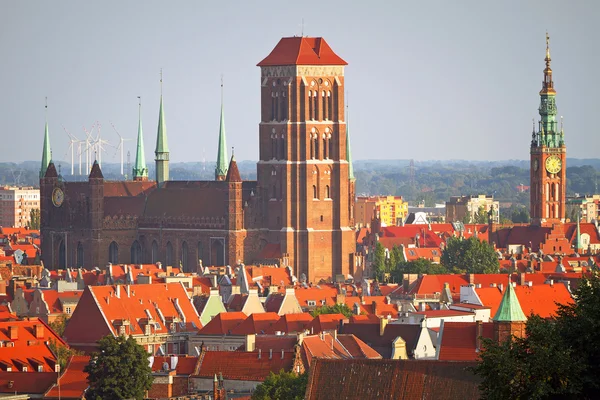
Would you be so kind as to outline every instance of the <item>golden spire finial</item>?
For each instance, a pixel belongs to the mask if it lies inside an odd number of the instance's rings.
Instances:
[[[550,53],[549,41],[550,39],[548,32],[546,32],[546,57],[545,59],[547,64],[549,64],[550,60],[551,60]]]

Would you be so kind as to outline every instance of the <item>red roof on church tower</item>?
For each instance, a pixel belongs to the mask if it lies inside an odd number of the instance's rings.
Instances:
[[[258,64],[258,66],[293,65],[347,65],[347,62],[334,53],[325,40],[320,37],[289,37],[282,38],[269,55]]]

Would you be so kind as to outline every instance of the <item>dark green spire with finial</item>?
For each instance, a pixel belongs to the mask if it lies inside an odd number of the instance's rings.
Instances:
[[[47,99],[46,97],[45,112],[45,130],[43,146],[41,166],[39,177],[41,180],[45,176],[48,166],[51,161],[51,156],[52,158],[51,152],[49,135],[49,131],[47,119]]]
[[[135,163],[133,170],[133,180],[147,180],[148,176],[148,169],[145,160],[144,149],[143,136],[141,116],[141,98],[142,97],[138,96],[139,102],[139,117],[138,126],[137,149]]]
[[[228,162],[226,142],[225,129],[224,111],[223,98],[223,80],[221,80],[221,101],[220,124],[219,131],[218,150],[216,166],[215,171],[215,180],[223,180],[227,177]]]
[[[169,180],[169,152],[167,142],[167,131],[166,127],[163,103],[162,84],[162,68],[160,74],[161,95],[160,99],[159,118],[157,136],[157,142],[155,152],[156,178],[157,183],[160,187],[164,182]]]

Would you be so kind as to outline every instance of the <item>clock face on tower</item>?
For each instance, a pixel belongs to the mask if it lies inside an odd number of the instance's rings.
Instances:
[[[558,173],[561,169],[562,167],[562,163],[561,159],[557,156],[556,155],[552,155],[547,158],[545,164],[546,169],[549,173],[554,174]]]
[[[59,207],[63,204],[64,198],[64,192],[59,188],[55,188],[52,193],[52,201],[55,207]]]

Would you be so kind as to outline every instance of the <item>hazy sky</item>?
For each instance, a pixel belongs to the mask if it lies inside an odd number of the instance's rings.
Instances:
[[[260,72],[256,64],[269,53],[281,37],[299,35],[304,17],[304,35],[324,37],[336,53],[346,60],[346,87],[349,93],[352,148],[354,159],[462,159],[491,160],[528,158],[532,117],[536,117],[544,65],[545,31],[549,31],[559,114],[564,116],[566,141],[570,158],[598,157],[600,141],[597,128],[600,52],[597,25],[600,1],[347,1],[98,1],[2,1],[0,13],[0,46],[2,65],[0,69],[1,161],[40,160],[43,140],[44,98],[48,96],[48,117],[54,159],[67,160],[68,138],[62,126],[81,139],[84,127],[100,121],[103,138],[118,144],[111,122],[124,137],[135,138],[137,130],[138,96],[142,97],[146,160],[153,163],[160,91],[159,72],[163,67],[165,108],[171,161],[210,161],[216,159],[220,100],[220,75],[224,74],[227,144],[235,147],[237,160],[258,159]],[[114,148],[108,148],[104,161],[118,161]],[[134,156],[135,140],[125,144]]]

